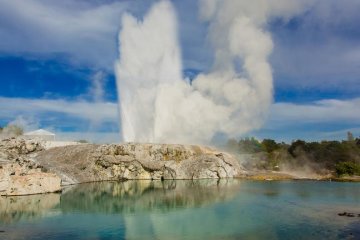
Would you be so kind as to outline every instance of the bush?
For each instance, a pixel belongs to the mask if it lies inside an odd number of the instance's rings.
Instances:
[[[263,148],[266,152],[270,153],[280,148],[280,145],[275,142],[277,141],[270,139],[264,139],[261,143],[261,144]]]
[[[23,134],[23,128],[19,126],[15,125],[7,125],[6,127],[2,129],[2,131],[3,133],[8,135],[11,136],[19,136]]]
[[[360,164],[352,162],[341,162],[335,165],[336,172],[338,176],[347,175],[353,176],[354,175],[360,175]]]

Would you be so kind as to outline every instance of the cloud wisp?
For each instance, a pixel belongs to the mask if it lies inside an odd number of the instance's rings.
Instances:
[[[1,97],[0,96],[0,118],[11,120],[12,117],[21,115],[26,116],[37,116],[48,113],[57,113],[63,116],[68,116],[77,119],[103,123],[118,123],[117,108],[117,103],[107,102],[97,102],[97,103],[79,100],[80,101],[72,101],[48,99],[7,98]]]
[[[305,103],[278,102],[273,104],[270,109],[270,113],[267,121],[263,128],[257,131],[250,133],[261,139],[264,138],[270,138],[282,141],[290,142],[297,139],[302,139],[310,141],[333,140],[337,140],[346,139],[346,134],[349,130],[356,136],[360,136],[360,110],[358,106],[360,105],[360,98],[354,98],[352,99],[344,100],[328,99]]]
[[[14,54],[43,56],[60,54],[69,58],[74,65],[100,67],[107,70],[111,69],[112,63],[116,56],[116,33],[118,29],[119,16],[125,9],[129,9],[129,2],[111,2],[99,5],[94,5],[84,1],[69,1],[11,0],[13,1],[0,0],[0,53],[7,54]]]
[[[356,98],[349,100],[343,100],[329,99],[317,101],[306,104],[297,104],[286,102],[281,102],[273,104],[271,108],[271,113],[269,121],[273,123],[277,122],[283,124],[285,118],[287,123],[300,123],[304,124],[309,123],[342,122],[360,122],[360,98]]]

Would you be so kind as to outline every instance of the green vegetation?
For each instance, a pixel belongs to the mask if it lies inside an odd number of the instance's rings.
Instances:
[[[341,162],[337,164],[336,165],[336,172],[338,176],[342,176],[346,175],[351,176],[356,175],[360,176],[360,165],[359,163],[349,162]]]
[[[231,139],[226,145],[227,149],[235,153],[252,155],[251,159],[247,161],[249,166],[256,169],[269,170],[290,170],[307,168],[318,174],[336,173],[338,176],[347,175],[360,175],[360,138],[355,139],[351,133],[347,133],[347,141],[333,141],[307,142],[300,140],[293,141],[291,144],[279,143],[271,139],[265,139],[261,142],[254,138],[245,138],[238,141]]]

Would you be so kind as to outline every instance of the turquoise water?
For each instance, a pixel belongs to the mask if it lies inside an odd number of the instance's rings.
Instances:
[[[118,183],[110,182],[82,184],[68,188],[61,194],[53,194],[0,198],[0,239],[360,239],[360,205],[360,183],[345,183],[312,181],[264,182],[232,180],[221,181],[211,180],[194,181],[130,181]],[[344,211],[356,213],[355,217],[337,216]]]

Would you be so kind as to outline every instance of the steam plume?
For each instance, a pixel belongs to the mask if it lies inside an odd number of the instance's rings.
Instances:
[[[209,23],[209,39],[214,49],[214,64],[212,70],[206,74],[200,74],[191,82],[181,76],[182,65],[177,33],[177,24],[176,15],[172,5],[169,1],[164,0],[154,4],[143,21],[139,21],[129,14],[125,14],[122,19],[122,29],[119,35],[120,49],[120,58],[116,65],[117,84],[121,108],[122,130],[124,141],[157,142],[188,143],[207,143],[218,133],[223,133],[231,137],[235,137],[261,126],[266,116],[269,107],[272,101],[272,74],[268,59],[273,47],[271,35],[264,29],[268,19],[274,16],[287,17],[297,12],[300,8],[295,1],[285,0],[281,1],[258,0],[254,1],[240,0],[200,0],[200,11],[201,19]]]

